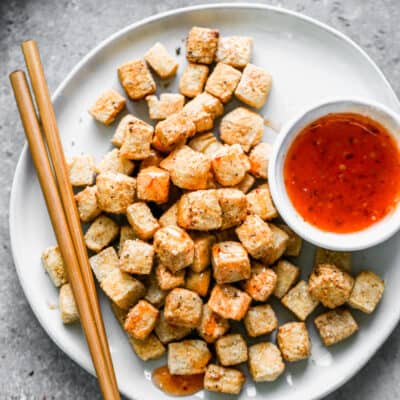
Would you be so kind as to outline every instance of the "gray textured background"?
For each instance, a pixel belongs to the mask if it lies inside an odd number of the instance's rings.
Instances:
[[[96,399],[100,398],[95,380],[67,357],[51,342],[33,315],[17,280],[10,251],[8,227],[8,208],[10,187],[15,166],[23,144],[23,136],[8,82],[8,73],[23,65],[19,44],[25,39],[34,38],[39,42],[51,91],[53,91],[72,67],[92,48],[112,33],[128,24],[159,12],[179,7],[213,1],[183,0],[24,0],[14,1],[0,0],[0,223],[0,399]],[[363,47],[381,67],[396,91],[400,96],[400,0],[272,0],[265,3],[281,6],[307,14],[331,25],[348,35]],[[326,400],[350,399],[355,400],[394,400],[400,398],[400,329],[398,327],[382,348],[359,374]]]

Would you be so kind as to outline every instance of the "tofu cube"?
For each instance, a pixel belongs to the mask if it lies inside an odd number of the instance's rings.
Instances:
[[[168,172],[163,169],[156,167],[148,167],[140,170],[137,176],[137,195],[138,199],[146,201],[152,201],[158,204],[167,203],[169,195],[170,180],[170,176]]]
[[[197,293],[183,288],[174,288],[167,296],[165,302],[164,315],[167,322],[174,325],[187,327],[190,328],[194,328],[198,327],[201,321],[203,304],[201,299]]]
[[[151,74],[146,65],[145,61],[141,59],[136,59],[121,65],[118,69],[118,75],[120,82],[130,99],[135,100],[139,100],[145,98],[147,95],[155,93],[156,89],[156,84]]]
[[[93,157],[90,155],[80,155],[72,158],[68,165],[69,169],[69,177],[71,185],[77,187],[81,186],[85,186],[94,184],[95,178],[95,166]]]
[[[126,240],[123,246],[120,256],[120,266],[121,270],[132,274],[147,275],[151,272],[153,264],[154,254],[154,250],[153,245],[147,243],[138,239],[133,240]]]
[[[136,185],[136,180],[133,178],[123,174],[107,172],[97,176],[96,183],[97,189],[97,193],[96,193],[98,205],[100,209],[106,212],[117,214],[121,214],[126,213],[127,207],[134,202]]]
[[[244,103],[252,107],[259,109],[264,105],[271,89],[272,83],[272,76],[262,68],[249,63],[244,69],[239,83],[235,91],[235,96]]]
[[[159,219],[159,223],[161,227],[170,226],[168,225],[176,226],[178,225],[177,220],[178,205],[179,204],[175,203],[163,213]]]
[[[41,257],[43,267],[47,272],[55,287],[60,287],[68,282],[67,274],[61,253],[58,246],[53,246],[44,250]]]
[[[258,305],[250,308],[247,313],[244,319],[244,323],[246,330],[247,334],[251,337],[255,337],[271,333],[278,327],[278,320],[276,315],[272,307],[268,304],[264,304],[262,305]]]
[[[110,246],[97,254],[89,258],[90,265],[96,278],[100,284],[115,270],[119,269],[119,259],[117,254],[114,248]]]
[[[101,210],[98,206],[96,193],[97,193],[97,186],[89,186],[75,195],[75,198],[80,219],[83,222],[89,222],[101,214]]]
[[[243,337],[239,334],[229,334],[218,339],[215,344],[215,348],[218,359],[220,363],[224,366],[230,366],[239,364],[248,361],[248,351],[246,342]]]
[[[144,56],[145,60],[161,79],[165,79],[173,77],[176,73],[178,69],[179,65],[178,61],[172,56],[169,53],[165,46],[159,42],[157,42],[146,52]]]
[[[129,175],[134,171],[135,165],[132,161],[126,158],[122,157],[120,152],[117,148],[105,154],[101,162],[96,166],[96,172],[99,174],[108,172],[115,173],[119,173]]]
[[[173,325],[167,322],[165,318],[164,311],[161,311],[158,320],[154,329],[157,336],[162,343],[165,344],[169,343],[173,341],[178,341],[182,339],[192,332],[192,328],[185,327]]]
[[[236,68],[243,69],[250,62],[252,53],[253,40],[251,37],[241,36],[231,36],[227,37],[220,37],[216,56],[216,61],[224,63]]]
[[[247,312],[251,302],[251,297],[246,293],[231,285],[223,284],[225,285],[215,285],[212,291],[208,303],[210,309],[222,317],[226,319],[240,320],[243,319]]]
[[[221,139],[224,143],[232,145],[235,144],[240,144],[244,151],[247,152],[261,141],[264,130],[264,122],[262,117],[258,114],[243,107],[238,107],[225,115],[222,119],[220,126],[220,135]]]
[[[167,291],[162,290],[158,283],[158,281],[155,273],[151,273],[147,278],[145,282],[146,289],[145,300],[146,300],[157,308],[159,308],[163,306],[165,302],[166,294],[167,296]]]
[[[138,239],[138,237],[131,226],[129,225],[124,225],[120,227],[120,236],[118,249],[118,253],[121,254],[125,241]]]
[[[248,213],[258,215],[261,219],[266,220],[270,220],[278,217],[277,211],[273,203],[271,195],[268,184],[264,184],[249,192],[246,197],[248,204]]]
[[[168,346],[168,370],[173,375],[191,375],[205,373],[207,365],[211,358],[211,354],[205,342],[201,340],[186,340],[176,343],[170,343]]]
[[[125,108],[126,104],[126,100],[119,93],[112,89],[110,89],[105,92],[98,98],[93,106],[89,109],[89,113],[98,121],[106,125],[110,125],[116,118],[119,113]]]
[[[282,230],[286,232],[286,233],[289,237],[284,255],[296,257],[300,255],[302,248],[303,241],[301,237],[298,235],[290,228],[286,225],[282,224],[278,224],[277,227]]]
[[[338,268],[342,269],[346,272],[350,273],[352,268],[352,256],[350,252],[341,252],[333,251],[321,248],[317,248],[315,254],[315,258],[314,265],[316,266],[320,264],[329,264],[334,265]]]
[[[187,289],[196,292],[199,296],[204,297],[207,295],[209,289],[211,278],[211,269],[207,269],[201,272],[195,272],[192,270],[188,270],[186,278],[185,287]]]
[[[218,140],[212,132],[204,132],[206,133],[197,134],[194,138],[189,141],[188,146],[192,148],[194,150],[208,155],[212,157],[212,156],[216,153],[210,154],[208,150],[210,148],[217,148],[218,150],[223,146],[221,142],[218,141]]]
[[[217,152],[212,160],[212,167],[216,181],[223,186],[233,186],[239,184],[244,178],[250,168],[250,164],[248,158],[244,153],[240,145],[235,145],[229,146],[225,145]]]
[[[178,206],[178,212],[177,217],[178,223],[182,228],[192,230],[207,231],[220,228],[222,224],[222,211],[220,207],[216,190],[213,189],[209,190],[200,190],[184,194],[179,201]]]
[[[194,255],[193,262],[191,268],[193,271],[198,273],[204,271],[211,263],[211,250],[212,246],[215,242],[215,236],[211,234],[202,233],[198,233],[192,237],[194,244]]]
[[[223,318],[214,312],[213,312],[206,303],[203,307],[202,318],[200,324],[197,329],[199,335],[208,343],[212,343],[221,337],[228,331],[230,327],[229,323],[227,319]]]
[[[271,265],[281,257],[284,253],[286,249],[289,238],[285,231],[281,230],[276,226],[270,223],[269,226],[272,232],[272,243],[269,251],[264,258],[263,256],[262,262],[267,265]]]
[[[325,346],[331,346],[346,339],[358,331],[359,327],[349,310],[342,308],[338,308],[322,314],[315,318],[314,323]]]
[[[178,287],[183,287],[185,284],[185,270],[181,270],[174,273],[169,270],[169,268],[162,264],[158,264],[156,268],[156,276],[158,285],[162,290],[166,291],[171,290]]]
[[[206,92],[207,92],[218,98],[221,102],[226,103],[231,99],[236,88],[241,78],[241,72],[234,68],[226,64],[222,63],[218,63],[209,77],[206,84],[205,88]]]
[[[256,344],[249,347],[249,370],[252,377],[255,382],[263,382],[265,381],[270,382],[274,381],[284,372],[285,366],[280,351],[273,343],[267,342],[262,342],[257,344]]]
[[[193,150],[187,146],[181,146],[173,151],[160,163],[160,167],[168,171],[170,174],[172,182],[178,187],[184,189],[191,190],[206,189],[207,187],[211,164],[210,159],[202,153]]]
[[[308,288],[311,296],[321,302],[325,307],[333,309],[344,304],[349,300],[354,284],[354,279],[347,273],[333,265],[329,264],[319,264],[313,271],[310,276],[308,283]]]
[[[132,227],[136,235],[142,240],[148,240],[152,238],[155,233],[160,227],[156,219],[153,215],[150,209],[145,202],[136,202],[128,207],[126,213],[128,221]]]
[[[125,135],[125,133],[127,130],[129,125],[137,120],[137,118],[130,114],[128,114],[123,117],[118,124],[118,125],[111,140],[112,144],[117,147],[121,147],[123,143]]]
[[[373,312],[380,301],[384,291],[384,281],[377,275],[371,271],[362,271],[356,276],[353,288],[348,303],[350,306],[363,312],[369,314]]]
[[[218,284],[235,282],[249,278],[251,273],[249,257],[244,247],[240,243],[232,241],[227,241],[214,244],[212,248],[212,253],[211,260],[213,268],[213,272],[214,278]]]
[[[269,162],[272,152],[272,145],[268,143],[259,143],[252,149],[249,155],[250,169],[250,173],[257,178],[266,179],[268,178],[268,174]]]
[[[283,357],[283,359],[289,362],[294,362],[306,359],[311,355],[311,345],[309,335],[306,326],[304,322],[289,322],[279,327],[277,335],[277,342]]]
[[[277,264],[273,269],[277,276],[277,280],[274,292],[273,293],[277,298],[281,299],[297,281],[299,277],[300,273],[300,269],[296,266],[288,261],[284,260],[280,260]]]
[[[131,308],[127,316],[124,324],[124,328],[127,333],[133,337],[137,339],[142,340],[146,339],[150,334],[154,328],[159,314],[159,311],[152,305],[148,302],[144,300],[140,300],[133,308]]]
[[[219,366],[215,364],[210,364],[207,368],[204,378],[204,389],[209,391],[230,394],[239,394],[241,391],[246,379],[244,373],[238,370],[231,368],[226,368]]]
[[[218,199],[222,212],[222,224],[220,229],[225,230],[241,224],[245,220],[247,213],[247,201],[246,197],[243,192],[237,189],[224,188],[222,189],[218,189],[217,192]]]
[[[181,111],[184,105],[185,100],[184,96],[180,94],[168,93],[161,93],[159,100],[156,95],[151,95],[146,97],[146,101],[148,106],[150,119],[155,120],[163,120],[172,115]]]
[[[206,28],[200,27],[193,27],[190,31],[188,36],[187,41],[186,57],[189,62],[193,63],[208,64],[212,64],[218,47],[219,31],[215,29]]]
[[[71,286],[69,283],[66,283],[61,286],[59,294],[59,305],[62,322],[65,324],[71,324],[79,321],[79,314],[75,300],[73,294]]]
[[[266,267],[262,264],[257,262],[253,262],[252,265],[250,278],[243,283],[243,288],[247,294],[251,296],[255,301],[265,302],[271,295],[274,291],[276,286],[277,280],[277,276],[275,272],[271,269]]]
[[[232,187],[239,190],[245,194],[247,194],[254,184],[255,182],[255,178],[251,175],[247,173],[246,174],[242,181],[238,184]]]
[[[184,70],[179,82],[179,89],[182,94],[187,97],[192,98],[202,93],[205,84],[209,73],[209,68],[205,65],[189,63]]]
[[[313,312],[318,305],[319,301],[313,298],[308,291],[308,287],[307,283],[302,279],[298,284],[289,291],[281,300],[282,304],[292,312],[299,320],[305,321],[308,316]]]
[[[194,252],[194,245],[193,241],[187,233],[181,228],[174,226],[168,226],[159,229],[155,234],[154,239],[154,247],[159,260],[163,264],[172,272],[175,273],[188,266],[193,262]]]
[[[160,162],[164,159],[163,155],[158,151],[154,149],[150,149],[150,155],[145,159],[140,162],[139,171],[146,168],[151,167],[159,167]]]
[[[157,359],[164,355],[166,351],[165,346],[161,342],[154,334],[150,334],[146,339],[142,340],[136,339],[133,337],[129,337],[129,341],[135,353],[141,360],[146,361]]]
[[[85,242],[87,247],[94,252],[98,252],[107,246],[118,236],[119,232],[119,228],[118,224],[108,217],[104,215],[99,215],[92,223],[86,232],[84,236]]]

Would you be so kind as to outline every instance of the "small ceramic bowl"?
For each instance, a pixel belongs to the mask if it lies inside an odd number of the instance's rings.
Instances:
[[[281,216],[290,227],[305,240],[324,248],[339,251],[352,251],[364,249],[378,244],[386,240],[397,232],[400,228],[400,204],[389,214],[381,220],[363,230],[352,233],[334,233],[321,230],[305,221],[292,204],[285,187],[283,172],[284,163],[288,150],[296,137],[305,127],[319,118],[331,113],[355,113],[367,116],[383,125],[400,146],[400,116],[383,105],[359,99],[339,99],[325,102],[312,107],[302,112],[284,126],[274,144],[269,166],[269,182],[272,196],[275,204]]]

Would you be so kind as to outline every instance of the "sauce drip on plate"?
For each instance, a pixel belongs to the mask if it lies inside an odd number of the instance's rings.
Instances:
[[[166,393],[170,395],[179,396],[185,396],[193,394],[203,389],[204,374],[186,375],[174,375],[170,374],[167,366],[163,366],[154,370],[152,376],[153,383],[159,388]]]
[[[296,138],[289,149],[284,166],[284,176],[287,192],[295,208],[307,222],[323,230],[339,233],[349,233],[364,229],[380,220],[393,210],[400,198],[400,154],[398,145],[382,125],[367,117],[350,113],[330,114],[319,119],[306,127]]]

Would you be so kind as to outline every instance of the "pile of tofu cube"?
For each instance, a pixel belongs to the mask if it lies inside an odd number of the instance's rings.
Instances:
[[[271,86],[271,75],[262,68],[251,64],[252,40],[249,36],[220,37],[218,30],[193,26],[187,38],[186,58],[188,62],[179,81],[179,93],[163,93],[157,99],[154,72],[161,79],[172,78],[178,71],[178,62],[160,42],[156,44],[140,59],[127,62],[117,69],[121,85],[131,100],[147,100],[150,120],[158,120],[155,127],[131,114],[125,115],[118,123],[112,141],[115,147],[96,165],[90,154],[74,157],[70,164],[70,179],[73,186],[82,189],[75,196],[82,223],[89,224],[85,234],[86,244],[91,253],[90,264],[101,288],[111,301],[113,311],[126,333],[136,355],[143,360],[158,359],[168,350],[168,367],[171,374],[186,375],[205,373],[204,386],[206,390],[235,394],[240,392],[245,381],[244,372],[234,367],[246,362],[254,382],[274,381],[284,372],[285,364],[309,358],[311,351],[309,334],[305,321],[320,303],[327,309],[315,318],[314,322],[324,344],[331,346],[353,335],[359,328],[349,308],[372,313],[383,295],[384,283],[375,273],[367,270],[351,277],[351,254],[317,249],[314,268],[308,281],[301,280],[296,258],[301,252],[302,240],[287,226],[281,223],[271,197],[267,180],[270,145],[261,142],[264,126],[263,117],[249,107],[257,109],[265,105]],[[59,249],[55,246],[45,250],[42,257],[43,263],[55,286],[60,287],[60,306],[62,321],[67,324],[79,320],[78,314]],[[114,90],[107,90],[89,110],[94,118],[105,125],[111,124],[126,105],[126,99]],[[293,314],[293,321],[279,326],[277,315],[269,301],[273,296]],[[223,116],[224,106],[234,96],[244,104]],[[232,329],[232,321],[243,321],[245,334]],[[210,131],[219,117],[219,139]],[[276,343],[266,340],[277,329]],[[248,338],[262,338],[255,344],[248,346]]]

